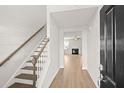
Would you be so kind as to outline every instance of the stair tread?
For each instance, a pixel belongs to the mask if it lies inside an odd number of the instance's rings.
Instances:
[[[25,61],[28,63],[32,63],[32,60],[27,60],[29,61]]]
[[[34,86],[29,84],[19,83],[15,83],[10,86],[8,87],[11,88],[34,88]]]
[[[33,51],[36,52],[41,52],[39,51]]]
[[[17,78],[22,79],[33,80],[34,78],[33,74],[27,74],[21,73],[23,74],[19,74],[19,75],[14,78]],[[36,74],[35,77],[36,79]]]
[[[34,69],[33,66],[24,66],[26,67],[23,68],[21,69],[32,70]],[[35,70],[37,70],[37,67],[35,67]]]
[[[41,48],[40,49],[44,47],[39,47],[41,46],[37,47],[37,48]]]

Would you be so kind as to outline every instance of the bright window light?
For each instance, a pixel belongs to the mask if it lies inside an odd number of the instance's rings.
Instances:
[[[69,41],[64,41],[64,49],[68,49],[69,47]]]

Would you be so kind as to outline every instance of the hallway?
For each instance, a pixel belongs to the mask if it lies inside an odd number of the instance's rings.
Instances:
[[[89,74],[86,70],[82,70],[81,65],[81,56],[79,55],[66,55],[64,56],[65,64],[65,68],[63,69],[61,68],[53,81],[50,87],[53,88],[95,88],[95,85],[92,80]]]

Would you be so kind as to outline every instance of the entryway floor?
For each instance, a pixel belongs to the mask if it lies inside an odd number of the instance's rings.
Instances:
[[[79,55],[65,55],[64,57],[65,61],[65,65],[64,69],[62,68],[60,69],[52,83],[50,87],[51,88],[94,88],[96,87],[89,74],[86,70],[82,70],[81,65],[81,56]]]

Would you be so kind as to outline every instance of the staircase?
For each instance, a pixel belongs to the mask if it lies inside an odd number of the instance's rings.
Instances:
[[[15,75],[15,83],[9,86],[9,88],[34,88],[38,87],[38,83],[40,79],[41,81],[42,77],[42,73],[44,69],[45,65],[45,62],[46,64],[48,58],[47,57],[47,44],[49,41],[49,39],[45,36],[43,40],[42,40],[37,48],[30,57],[30,59],[25,62],[24,67],[23,66],[20,70],[21,74],[20,72],[16,77]]]

